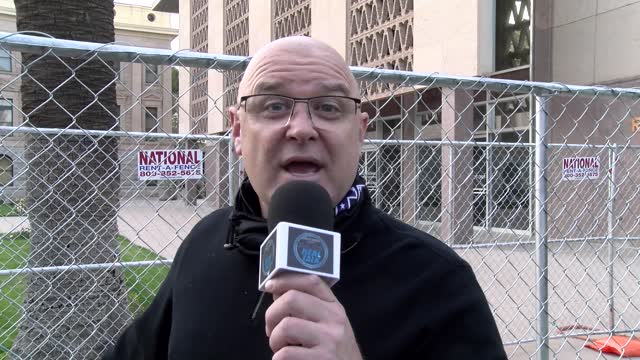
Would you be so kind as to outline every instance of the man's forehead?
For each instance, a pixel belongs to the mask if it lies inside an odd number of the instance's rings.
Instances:
[[[305,85],[311,89],[318,92],[335,95],[348,95],[351,93],[349,85],[343,80],[339,80],[318,80]],[[287,81],[279,79],[258,79],[256,82],[253,90],[254,94],[265,93],[275,93],[287,91],[292,85],[291,81]]]
[[[239,96],[271,92],[271,93],[282,92],[295,93],[306,92],[319,94],[356,96],[359,92],[358,85],[351,72],[344,60],[334,49],[325,44],[307,37],[292,37],[274,41],[258,51],[249,64],[241,81]]]

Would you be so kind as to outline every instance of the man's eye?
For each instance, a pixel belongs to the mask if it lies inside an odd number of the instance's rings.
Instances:
[[[274,102],[266,104],[265,108],[267,111],[274,112],[282,112],[288,110],[287,104],[279,102]]]
[[[334,112],[338,112],[341,110],[340,109],[336,104],[332,103],[322,103],[317,106],[317,110],[323,112],[331,113]]]

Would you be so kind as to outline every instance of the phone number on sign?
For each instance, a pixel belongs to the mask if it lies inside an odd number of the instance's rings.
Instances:
[[[175,170],[170,171],[145,171],[139,172],[140,176],[149,177],[153,177],[160,176],[164,177],[183,176],[187,176],[202,175],[200,170],[181,170],[179,171]]]

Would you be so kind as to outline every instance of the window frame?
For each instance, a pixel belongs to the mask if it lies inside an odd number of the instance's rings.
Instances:
[[[8,172],[9,174],[10,179],[8,183],[4,184],[0,181],[0,187],[12,187],[14,184],[14,160],[9,155],[5,154],[0,154],[0,164],[2,160],[6,159],[9,161],[9,165],[6,169],[0,165],[0,169],[0,173]],[[3,178],[0,175],[0,180]]]
[[[10,51],[0,48],[0,65],[2,64],[2,60],[7,59],[8,61],[8,69],[3,68],[5,67],[0,66],[0,72],[12,72],[13,70],[13,61],[12,56]],[[3,55],[7,54],[6,55],[6,56]]]
[[[0,126],[14,126],[14,113],[13,108],[14,106],[13,99],[7,98],[0,98],[0,113],[3,111],[9,111],[10,116],[9,114],[10,121],[8,122],[4,122],[0,121]]]

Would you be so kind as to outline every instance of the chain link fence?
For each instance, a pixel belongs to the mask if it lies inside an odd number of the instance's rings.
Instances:
[[[225,91],[211,92],[203,75],[233,84],[248,61],[243,57],[76,42],[0,32],[0,50],[9,54],[13,70],[0,75],[0,358],[95,359],[131,319],[147,307],[165,276],[178,246],[197,221],[215,209],[230,204],[243,177],[242,165],[233,153],[228,133],[198,134],[192,129],[207,129],[207,121],[227,121],[224,111]],[[599,352],[585,348],[589,341],[618,334],[634,336],[640,328],[640,238],[638,181],[640,177],[638,124],[640,90],[458,77],[355,67],[351,69],[362,86],[363,108],[371,118],[359,166],[377,206],[390,214],[441,239],[471,264],[488,298],[510,358],[603,358]],[[186,170],[202,167],[202,177],[165,179],[148,177],[155,162],[181,156]],[[67,65],[67,73],[54,88],[45,86],[32,70],[45,59]],[[109,86],[83,84],[78,73],[90,63],[110,71]],[[66,126],[51,128],[36,120],[48,106],[56,106],[70,119]],[[84,89],[89,101],[73,109],[65,109],[65,84]],[[192,92],[206,95],[207,111],[196,116],[191,113]],[[93,117],[91,130],[82,127],[82,113],[99,106],[105,122]],[[117,106],[114,110],[100,101],[108,86],[115,87]],[[175,90],[171,85],[172,68],[178,70],[191,86]],[[29,91],[40,92],[40,104],[25,100]]]

